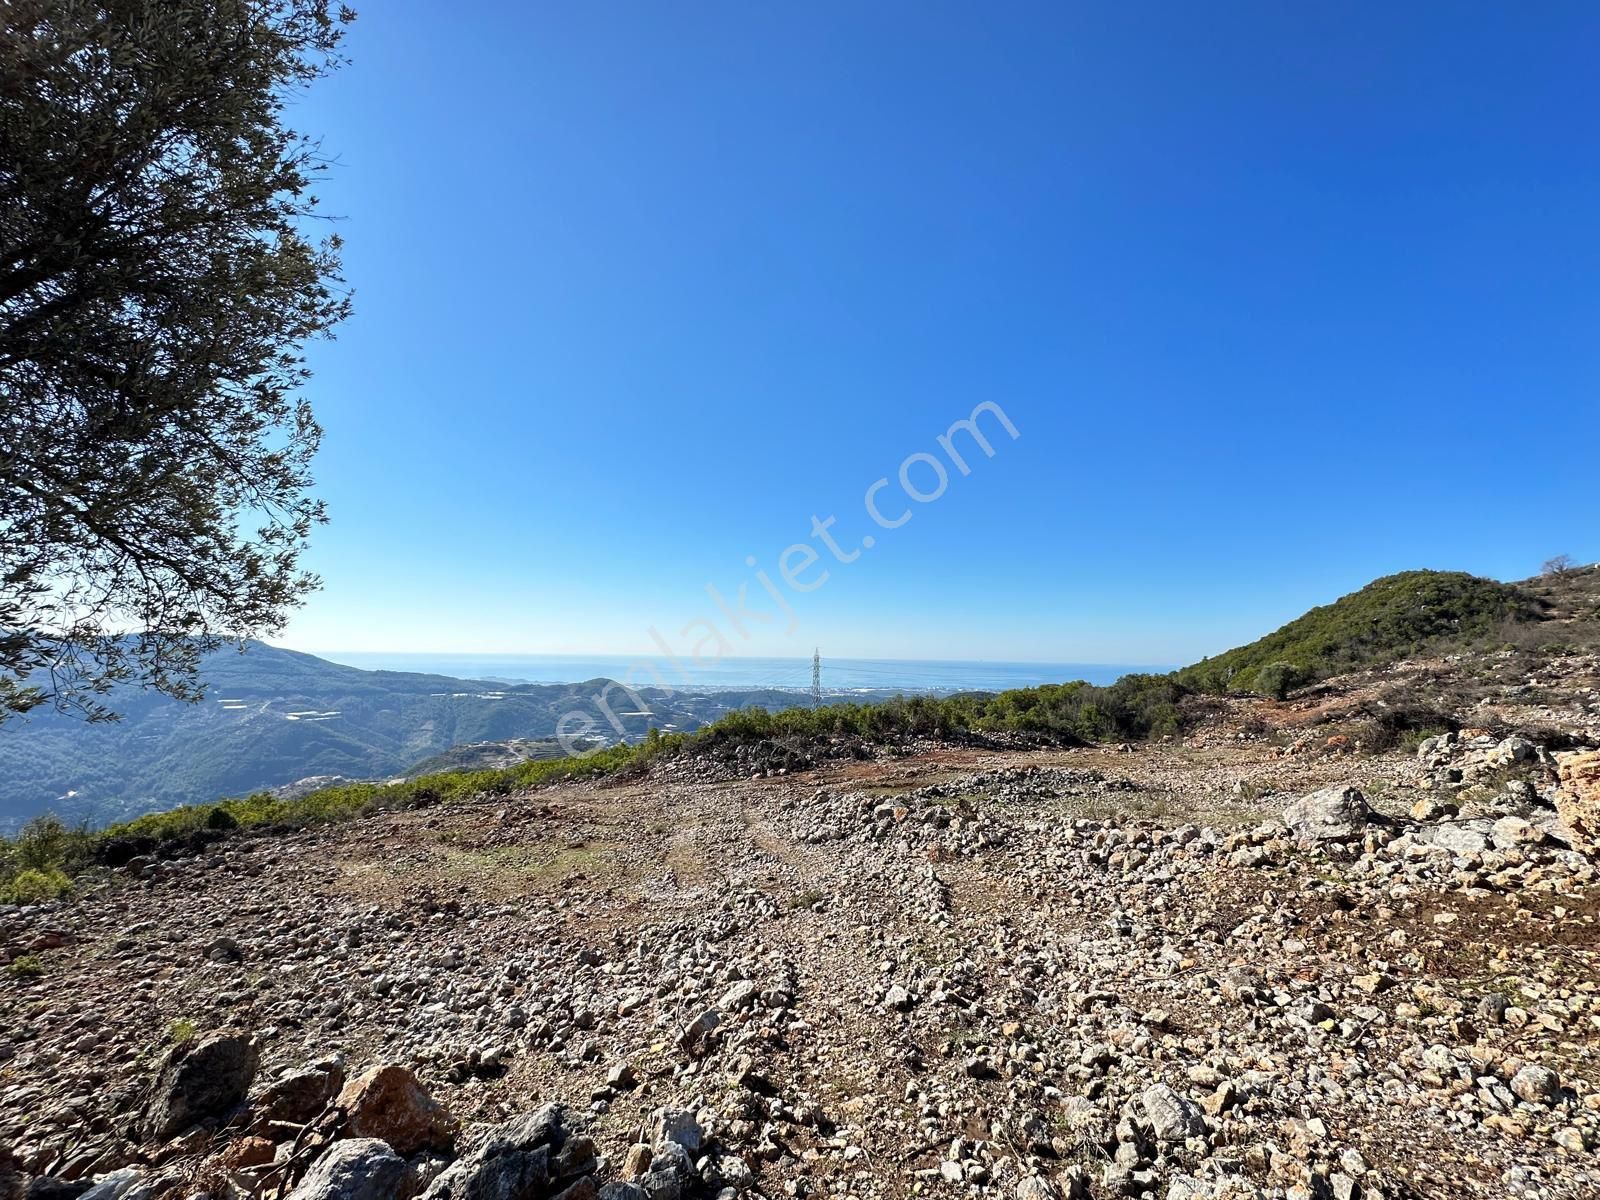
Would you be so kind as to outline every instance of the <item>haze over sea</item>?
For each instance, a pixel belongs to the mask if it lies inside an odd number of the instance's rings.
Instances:
[[[598,678],[629,679],[637,686],[655,686],[658,679],[674,689],[692,691],[773,688],[807,689],[812,684],[810,658],[728,656],[715,663],[698,664],[685,657],[673,662],[660,657],[615,655],[395,653],[379,652],[318,652],[321,658],[362,669],[416,672],[509,682],[568,683]],[[1168,666],[1139,666],[1087,663],[1005,662],[925,660],[825,659],[822,663],[822,686],[829,693],[860,689],[901,689],[920,692],[999,690],[1082,679],[1105,685],[1130,672],[1171,670]]]

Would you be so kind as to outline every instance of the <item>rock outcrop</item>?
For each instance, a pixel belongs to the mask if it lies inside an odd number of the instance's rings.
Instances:
[[[315,1119],[341,1090],[345,1082],[344,1064],[337,1056],[309,1066],[286,1070],[252,1097],[252,1109],[258,1123],[282,1122],[303,1125]]]
[[[201,1122],[225,1116],[244,1101],[258,1068],[259,1058],[256,1042],[246,1035],[225,1033],[208,1036],[174,1046],[166,1052],[158,1068],[142,1124],[144,1136],[159,1142],[173,1137]]]
[[[423,1194],[423,1200],[584,1200],[595,1196],[595,1147],[589,1139],[574,1135],[566,1125],[562,1107],[551,1103],[528,1115],[494,1129],[483,1142],[444,1171]]]
[[[289,1200],[392,1200],[405,1194],[404,1185],[408,1171],[407,1163],[384,1141],[366,1138],[353,1138],[335,1142],[313,1165],[290,1195]]]
[[[1558,756],[1557,762],[1560,784],[1557,793],[1557,810],[1562,823],[1570,833],[1575,847],[1591,855],[1600,854],[1600,750]]]

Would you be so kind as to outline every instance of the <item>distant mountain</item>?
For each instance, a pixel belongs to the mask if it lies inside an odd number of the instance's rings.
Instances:
[[[564,713],[582,713],[594,728],[574,716],[563,731],[617,740],[618,732],[594,703],[606,680],[567,684],[512,685],[417,673],[363,670],[254,642],[243,654],[229,649],[207,657],[202,672],[209,688],[205,700],[192,706],[130,687],[114,692],[109,703],[124,719],[99,726],[44,711],[0,725],[0,833],[43,811],[97,825],[150,811],[288,785],[311,775],[378,778],[410,773],[418,763],[460,746],[552,738]],[[652,725],[688,730],[749,704],[783,709],[807,698],[799,693],[774,690],[688,694],[641,688],[642,709],[617,686],[608,699],[628,739],[642,737]],[[496,754],[456,754],[464,765]]]

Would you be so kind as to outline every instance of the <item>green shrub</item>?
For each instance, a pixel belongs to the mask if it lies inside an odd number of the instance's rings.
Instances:
[[[1395,745],[1411,754],[1415,754],[1423,742],[1431,738],[1451,732],[1450,728],[1442,725],[1427,726],[1397,731]]]
[[[185,1045],[193,1041],[198,1037],[199,1031],[198,1025],[191,1020],[180,1018],[172,1021],[169,1025],[166,1032],[166,1042],[171,1045]]]
[[[37,978],[44,973],[44,965],[41,959],[36,955],[23,955],[15,958],[8,964],[7,971],[14,977],[21,979]]]
[[[92,836],[83,828],[70,828],[52,814],[46,814],[32,819],[26,823],[11,846],[10,861],[20,870],[74,869],[88,858]]]
[[[667,735],[646,746],[618,746],[584,757],[532,760],[501,770],[443,772],[394,783],[363,782],[335,785],[296,799],[282,799],[262,792],[204,807],[190,806],[149,814],[114,825],[92,836],[92,850],[101,850],[113,843],[143,844],[181,843],[219,832],[258,828],[300,828],[338,822],[379,811],[400,810],[485,797],[508,795],[559,780],[585,778],[623,770],[676,747],[682,735]]]
[[[1438,685],[1402,683],[1386,686],[1357,705],[1354,713],[1360,720],[1356,732],[1368,749],[1379,752],[1403,746],[1413,750],[1425,737],[1459,728],[1459,723],[1454,714],[1465,706],[1460,698],[1439,690]]]
[[[1292,690],[1310,681],[1311,672],[1297,664],[1285,661],[1268,663],[1257,671],[1255,678],[1257,690],[1277,700],[1284,700]]]
[[[12,904],[34,904],[62,897],[70,892],[72,887],[72,879],[59,869],[53,868],[38,870],[30,868],[19,872],[7,883],[0,885],[0,901]]]

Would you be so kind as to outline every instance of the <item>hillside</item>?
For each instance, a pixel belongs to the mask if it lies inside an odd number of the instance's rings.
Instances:
[[[1297,684],[1422,653],[1467,649],[1515,635],[1518,629],[1541,621],[1550,605],[1526,588],[1461,573],[1420,570],[1386,576],[1328,605],[1320,606],[1254,642],[1185,668],[1176,675],[1183,684],[1203,691],[1282,691]]]
[[[1593,864],[1562,841],[1551,756],[1533,743],[1460,740],[1382,757],[1283,756],[1272,742],[1232,740],[1213,752],[1176,744],[1039,752],[941,748],[769,777],[704,778],[693,760],[668,761],[646,776],[593,780],[219,843],[172,859],[141,857],[96,874],[65,901],[0,910],[0,1142],[13,1147],[18,1195],[71,1196],[70,1183],[118,1169],[164,1200],[211,1196],[340,1200],[402,1196],[724,1200],[741,1195],[1026,1200],[1278,1200],[1343,1197],[1359,1200],[1587,1200],[1600,1193],[1600,1007],[1593,993],[1600,887]],[[324,1176],[349,1159],[394,1174],[390,1190],[343,1191]],[[560,1182],[511,1192],[490,1186],[530,1159]],[[575,1147],[557,1159],[536,1147],[538,1131]]]
[[[44,711],[7,723],[0,735],[0,833],[14,829],[28,817],[49,810],[66,819],[100,825],[148,811],[210,801],[324,775],[360,779],[396,776],[455,746],[552,737],[563,714],[580,710],[596,721],[596,736],[617,736],[595,709],[594,698],[605,680],[568,684],[512,685],[404,672],[363,670],[254,642],[246,652],[224,651],[206,658],[203,670],[209,693],[199,704],[186,705],[152,693],[122,688],[109,698],[124,719],[99,726]],[[645,708],[629,715],[633,704],[614,689],[611,699],[627,737],[638,739],[654,726],[690,730],[746,704],[780,708],[802,697],[777,690],[693,694],[644,689]]]
[[[521,1198],[728,1200],[740,1194],[1206,1200],[1588,1199],[1600,1193],[1600,1009],[1593,982],[1600,967],[1600,571],[1517,584],[1520,621],[1476,632],[1502,593],[1457,579],[1383,580],[1263,639],[1275,654],[1313,646],[1319,668],[1412,647],[1407,661],[1349,671],[1283,700],[1195,694],[1171,676],[781,711],[738,710],[709,725],[576,759],[544,759],[548,741],[517,737],[463,744],[419,764],[449,771],[396,784],[344,783],[292,800],[257,797],[162,814],[86,839],[42,823],[0,852],[13,903],[0,905],[0,1009],[14,1015],[0,1050],[0,1182],[52,1196],[115,1169],[164,1200],[219,1193],[257,1200],[351,1200],[323,1177],[341,1168],[391,1172],[391,1187],[354,1195],[449,1200],[489,1193],[511,1163],[559,1164]],[[277,708],[325,681],[374,706],[434,685],[267,653],[254,685],[232,676],[229,706]],[[1375,737],[1378,716],[1407,719],[1405,741]],[[1440,731],[1411,719],[1416,696]]]
[[[519,738],[506,741],[468,743],[451,747],[416,763],[405,773],[409,776],[422,776],[440,772],[463,771],[503,770],[523,762],[545,760],[563,757],[568,753],[559,740],[554,738],[529,739]]]

